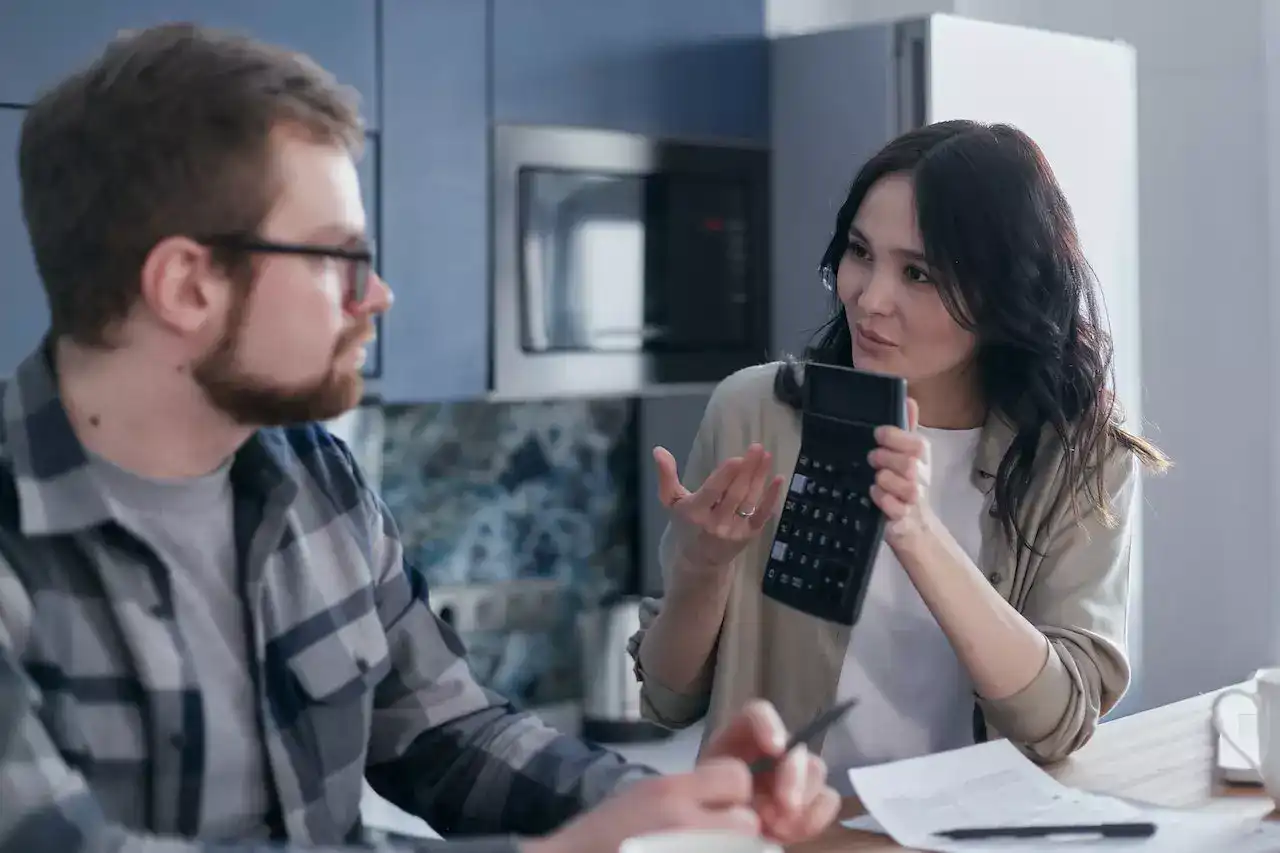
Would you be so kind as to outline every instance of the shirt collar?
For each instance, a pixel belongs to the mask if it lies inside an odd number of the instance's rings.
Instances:
[[[988,415],[983,427],[973,468],[973,483],[986,494],[994,488],[996,476],[1003,458],[1012,444],[1016,434],[1014,427],[1002,413],[992,411]]]

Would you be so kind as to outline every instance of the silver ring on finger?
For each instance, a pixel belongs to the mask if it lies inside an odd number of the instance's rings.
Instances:
[[[747,509],[738,508],[734,511],[737,516],[746,519],[753,517],[756,512],[755,506]]]

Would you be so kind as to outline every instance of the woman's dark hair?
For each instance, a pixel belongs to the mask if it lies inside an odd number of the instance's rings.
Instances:
[[[834,274],[847,250],[850,226],[869,189],[886,175],[903,174],[913,179],[918,223],[931,273],[945,306],[957,323],[976,335],[979,382],[986,406],[1001,413],[1013,425],[1016,437],[999,465],[994,485],[996,513],[1007,535],[1022,547],[1032,547],[1016,518],[1032,481],[1037,448],[1046,427],[1053,428],[1064,446],[1065,477],[1078,518],[1081,510],[1076,496],[1083,488],[1090,506],[1112,521],[1103,479],[1105,460],[1118,442],[1150,469],[1165,470],[1169,459],[1152,443],[1123,429],[1113,391],[1112,340],[1101,318],[1095,277],[1082,253],[1072,213],[1041,150],[1027,135],[1012,127],[959,120],[936,123],[901,135],[868,161],[858,173],[837,216],[834,233],[819,267]],[[836,296],[832,315],[803,354],[806,361],[852,366],[852,341],[844,306]],[[797,361],[789,360],[775,380],[775,394],[781,401],[799,409],[802,381]]]

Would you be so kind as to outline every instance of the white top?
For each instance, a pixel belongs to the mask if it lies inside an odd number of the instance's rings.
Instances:
[[[851,793],[846,769],[924,755],[973,744],[973,686],[949,642],[890,548],[885,544],[877,556],[861,616],[854,627],[838,685],[837,700],[858,697],[860,702],[825,739],[822,756],[830,769],[832,784],[845,795]],[[984,494],[970,481],[981,430],[943,430],[920,427],[920,432],[931,444],[931,474],[928,500],[934,512],[968,555],[977,563],[981,541],[980,522]]]

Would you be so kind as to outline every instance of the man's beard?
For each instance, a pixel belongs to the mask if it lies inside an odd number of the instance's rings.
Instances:
[[[363,379],[358,369],[338,370],[337,361],[368,336],[371,330],[366,326],[355,327],[343,333],[335,344],[328,372],[318,380],[303,386],[283,387],[258,377],[248,376],[237,367],[237,355],[244,323],[244,305],[240,304],[228,319],[227,332],[217,346],[193,366],[192,375],[214,406],[240,425],[256,427],[282,426],[334,418],[359,404],[363,391]]]

